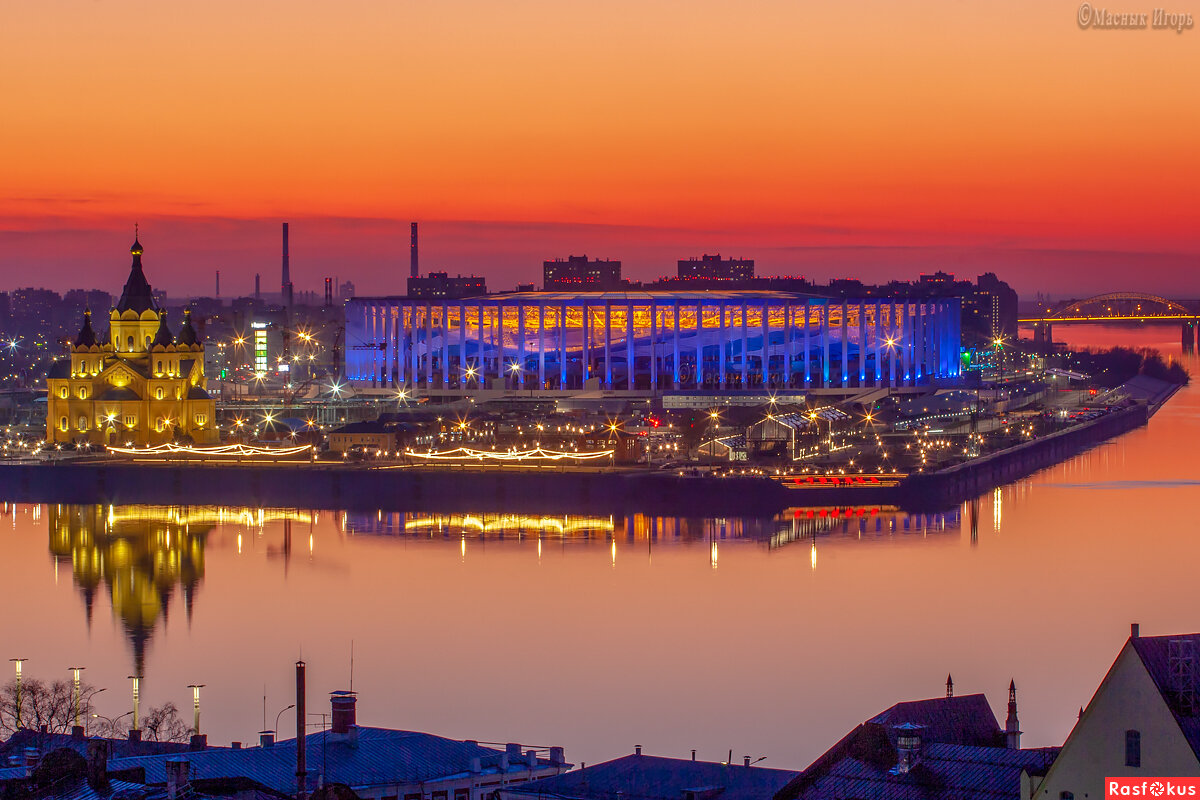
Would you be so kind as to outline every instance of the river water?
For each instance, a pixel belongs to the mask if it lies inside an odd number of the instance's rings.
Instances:
[[[942,515],[920,517],[869,508],[848,516],[801,512],[774,519],[665,519],[602,517],[355,515],[299,510],[5,505],[0,527],[1,660],[22,657],[26,676],[65,678],[69,666],[86,665],[85,678],[107,690],[96,701],[101,713],[112,717],[130,709],[130,674],[141,672],[142,703],[191,705],[190,684],[203,684],[203,727],[212,742],[251,741],[293,700],[293,661],[309,662],[309,711],[327,712],[326,691],[352,688],[359,693],[359,722],[479,740],[565,746],[569,761],[594,763],[644,746],[649,753],[716,760],[765,756],[764,766],[800,769],[854,726],[896,701],[940,696],[949,672],[959,693],[986,692],[1003,725],[1008,681],[1017,680],[1024,746],[1061,744],[1136,620],[1146,635],[1199,630],[1197,510],[1200,505],[1200,394],[1193,386],[1178,393],[1147,427]],[[1056,327],[1056,335],[1078,345],[1139,344],[1182,358],[1175,328]],[[293,712],[285,711],[278,727],[294,732]]]

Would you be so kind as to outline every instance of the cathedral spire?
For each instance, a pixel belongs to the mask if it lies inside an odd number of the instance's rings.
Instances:
[[[135,226],[135,240],[130,249],[132,260],[130,272],[117,307],[118,312],[133,310],[138,314],[157,308],[153,298],[152,290],[144,274],[141,261],[143,252]]]
[[[1008,713],[1005,726],[1006,732],[1006,745],[1008,749],[1016,750],[1020,750],[1020,740],[1021,732],[1019,728],[1019,722],[1017,714],[1017,706],[1015,680],[1010,680],[1008,708]]]
[[[76,339],[75,344],[75,348],[91,347],[97,345],[97,338],[91,325],[91,311],[89,309],[84,311],[84,320],[83,325]]]

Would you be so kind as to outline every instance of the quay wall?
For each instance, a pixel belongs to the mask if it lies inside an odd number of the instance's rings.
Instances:
[[[910,475],[897,486],[835,486],[791,490],[772,478],[681,476],[672,471],[555,469],[530,470],[468,467],[370,468],[337,464],[219,465],[171,462],[151,464],[96,459],[41,463],[0,463],[0,499],[15,502],[91,504],[229,505],[325,509],[484,512],[644,514],[671,516],[771,516],[788,507],[890,505],[921,512],[941,511],[1026,476],[1148,422],[1148,406],[1138,405],[943,470]]]

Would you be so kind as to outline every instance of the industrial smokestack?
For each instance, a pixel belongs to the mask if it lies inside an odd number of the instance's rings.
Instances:
[[[261,276],[258,272],[255,275],[255,285],[254,294],[255,300],[261,299],[261,288],[260,286]]]
[[[296,741],[297,753],[296,758],[297,800],[306,800],[306,760],[305,737],[306,709],[305,694],[305,662],[299,660],[296,664]]]
[[[293,286],[290,277],[289,242],[289,223],[285,222],[282,225],[282,263],[281,286],[281,302],[287,307],[291,308],[293,299],[292,294]]]
[[[410,260],[410,275],[413,279],[419,277],[418,256],[418,222],[411,222],[411,229]]]
[[[215,295],[218,300],[220,297],[220,270],[216,270],[215,281]]]

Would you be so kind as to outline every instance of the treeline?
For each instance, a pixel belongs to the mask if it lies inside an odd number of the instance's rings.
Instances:
[[[1168,362],[1156,349],[1115,347],[1107,350],[1077,352],[1074,357],[1074,368],[1091,375],[1099,383],[1107,387],[1115,387],[1140,374],[1177,385],[1187,385],[1190,381],[1190,375],[1179,362]]]

